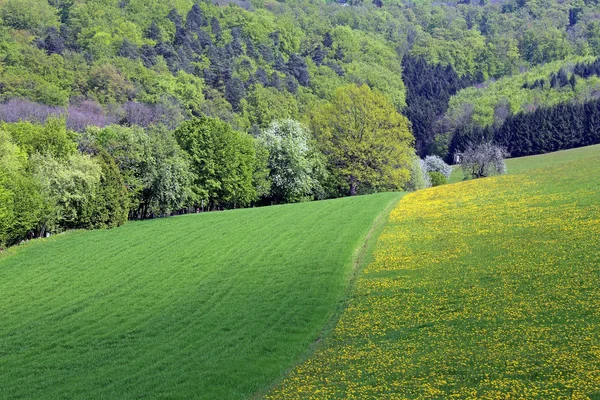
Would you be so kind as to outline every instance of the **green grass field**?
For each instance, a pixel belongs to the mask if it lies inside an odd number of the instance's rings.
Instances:
[[[509,170],[515,174],[445,185],[412,193],[404,197],[392,213],[376,245],[375,259],[358,278],[346,308],[331,334],[308,360],[296,367],[284,381],[266,396],[270,399],[393,399],[404,398],[437,399],[455,398],[464,399],[600,399],[600,223],[600,145],[542,156],[509,160]]]
[[[402,198],[385,225],[387,210],[398,202],[402,194],[383,194],[310,203],[194,215],[132,223],[111,231],[73,232],[17,247],[0,256],[0,398],[188,398],[231,399],[264,396],[268,398],[555,398],[600,398],[600,316],[597,293],[600,282],[600,145],[550,154],[507,160],[510,175],[457,183],[416,192]]]
[[[203,214],[132,223],[111,231],[74,232],[15,248],[0,257],[0,398],[56,399],[61,398],[192,398],[225,399],[245,398],[263,390],[279,378],[299,360],[339,308],[352,273],[355,250],[361,246],[376,217],[400,198],[400,194],[389,193],[327,201]]]
[[[600,152],[600,145],[594,145],[580,148],[572,149],[546,154],[525,157],[506,159],[507,170],[509,174],[521,173],[533,169],[555,165],[570,161],[574,161],[597,156]],[[459,166],[454,166],[454,170],[449,179],[449,183],[454,183],[462,181],[464,177],[462,171]]]

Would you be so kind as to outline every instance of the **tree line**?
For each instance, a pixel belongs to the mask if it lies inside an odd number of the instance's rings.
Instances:
[[[449,149],[449,160],[455,154],[463,151],[471,144],[492,141],[505,148],[512,157],[526,156],[591,145],[600,143],[600,99],[595,99],[582,103],[565,103],[550,107],[539,108],[533,112],[527,113],[522,112],[517,114],[508,116],[501,125],[491,125],[486,127],[472,126],[465,126],[455,131]]]
[[[43,124],[24,121],[0,124],[0,247],[14,244],[22,240],[71,229],[111,228],[121,225],[128,219],[144,219],[182,213],[304,201],[387,190],[402,190],[409,178],[409,166],[414,149],[408,122],[381,93],[373,91],[366,85],[349,85],[338,88],[329,103],[313,114],[309,126],[292,119],[275,120],[254,135],[238,131],[220,119],[203,116],[192,118],[172,129],[160,124],[147,127],[112,124],[104,127],[89,126],[80,134],[68,128],[65,117],[49,116]]]

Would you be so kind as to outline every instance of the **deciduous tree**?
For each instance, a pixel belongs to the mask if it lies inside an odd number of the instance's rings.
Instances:
[[[331,102],[322,108],[313,119],[313,126],[322,150],[328,159],[331,173],[340,177],[346,182],[349,194],[353,195],[369,190],[389,189],[394,190],[402,188],[409,177],[409,167],[413,151],[412,147],[414,140],[410,132],[407,119],[398,113],[383,95],[373,91],[367,86],[348,85],[337,89]]]

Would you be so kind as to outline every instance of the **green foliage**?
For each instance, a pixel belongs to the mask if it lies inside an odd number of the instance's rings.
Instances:
[[[567,41],[566,32],[553,27],[549,28],[532,27],[524,32],[521,46],[522,48],[521,52],[526,60],[530,61],[533,64],[541,64],[564,59],[570,55],[572,51]]]
[[[127,221],[129,209],[129,196],[122,177],[114,160],[106,151],[102,150],[95,158],[101,169],[100,181],[93,198],[85,212],[88,216],[88,227],[95,228],[114,228],[122,225]]]
[[[423,56],[430,64],[436,64],[451,65],[458,74],[462,76],[467,75],[474,76],[477,71],[485,70],[485,66],[483,63],[486,59],[484,55],[488,49],[486,45],[485,38],[476,30],[465,30],[461,32],[437,29],[434,35],[424,35],[416,42],[411,54],[415,56]]]
[[[181,149],[172,134],[163,127],[156,127],[146,131],[143,162],[139,169],[144,186],[141,203],[146,210],[158,214],[168,213],[187,207],[191,194],[191,182],[193,178],[190,169],[190,163],[186,155]]]
[[[422,160],[421,160],[416,154],[412,156],[411,163],[409,167],[410,173],[409,179],[404,185],[403,189],[407,191],[414,191],[426,188],[431,186],[431,182],[430,177],[426,170],[425,166]]]
[[[272,201],[289,203],[312,199],[318,193],[322,192],[321,181],[321,162],[320,155],[314,146],[307,129],[296,121],[289,119],[285,120],[273,121],[268,128],[261,132],[257,139],[258,143],[265,148],[268,153],[268,159],[267,164],[271,186],[268,196]]]
[[[0,7],[0,16],[2,19],[2,23],[15,29],[30,30],[36,33],[43,32],[46,27],[55,27],[59,26],[59,20],[57,14],[56,9],[49,5],[47,0],[5,0]]]
[[[447,184],[447,179],[441,172],[435,171],[433,171],[428,173],[430,178],[432,188],[433,187],[441,185],[446,184]]]
[[[585,79],[585,84],[580,78],[574,90],[570,87],[550,87],[550,75],[557,72],[563,68],[572,69],[572,66],[578,62],[589,62],[594,59],[587,57],[555,62],[534,68],[524,73],[500,79],[494,82],[490,82],[483,88],[470,87],[462,90],[450,99],[449,108],[446,114],[446,119],[449,126],[456,127],[473,123],[479,126],[484,126],[503,122],[503,118],[511,114],[530,111],[540,106],[549,106],[574,100],[583,100],[592,96],[596,86],[600,83],[600,78],[592,77]],[[542,79],[547,83],[543,86],[533,89],[524,87],[525,84],[531,85]]]
[[[35,153],[49,154],[53,157],[60,159],[65,159],[77,152],[76,135],[74,132],[67,130],[65,120],[60,118],[49,118],[44,125],[35,124],[28,122],[10,123],[0,123],[0,130],[4,130],[12,136],[12,140],[26,153],[30,156]]]
[[[184,208],[190,195],[190,186],[191,176],[187,159],[172,134],[163,127],[155,127],[146,130],[140,127],[124,127],[116,125],[112,125],[105,128],[89,128],[82,139],[82,145],[91,147],[93,152],[95,145],[106,151],[115,161],[119,169],[124,183],[128,190],[129,202],[127,209],[133,210],[132,217],[144,218],[151,215],[160,215]]]
[[[20,149],[12,140],[11,136],[6,132],[0,129],[0,248],[13,244],[24,237],[37,226],[42,199],[35,181],[27,172],[28,164],[27,154]]]
[[[199,206],[203,200],[207,206],[213,207],[225,205],[236,206],[245,206],[257,199],[256,189],[252,185],[255,171],[257,164],[253,140],[250,136],[234,131],[228,124],[216,119],[203,117],[184,122],[175,132],[175,137],[183,150],[189,155],[194,176],[192,187],[195,205]]]
[[[109,63],[95,64],[89,69],[87,86],[90,90],[85,94],[89,97],[96,100],[102,104],[106,104],[112,102],[122,103],[133,98],[134,86],[124,78],[122,74],[118,71],[116,67]]]
[[[258,84],[243,103],[244,115],[247,119],[250,126],[255,125],[265,129],[272,121],[278,119],[291,118],[293,119],[298,117],[298,109],[296,101],[290,93],[279,91],[274,88],[266,88]]]
[[[56,54],[48,55],[43,51],[26,43],[28,39],[23,38],[16,34],[11,35],[5,31],[0,30],[0,43],[2,67],[0,71],[0,82],[3,88],[1,95],[2,100],[14,97],[21,97],[46,104],[63,106],[67,105],[74,83],[74,73],[68,66],[64,58]]]
[[[100,183],[102,170],[100,165],[89,156],[76,153],[71,155],[65,160],[59,160],[48,154],[43,155],[36,152],[31,158],[34,179],[39,183],[44,201],[41,215],[39,232],[42,236],[46,232],[54,232],[66,229],[83,228],[89,226],[88,212],[92,207],[93,200]]]
[[[366,85],[360,86],[350,85],[338,89],[331,102],[322,108],[313,119],[314,130],[320,145],[328,160],[331,174],[340,178],[346,183],[351,195],[370,190],[397,190],[403,187],[409,176],[408,166],[410,166],[413,138],[409,130],[406,118],[397,113],[387,99],[381,94],[373,91]]]

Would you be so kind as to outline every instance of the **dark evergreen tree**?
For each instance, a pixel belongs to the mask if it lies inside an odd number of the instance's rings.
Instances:
[[[139,57],[139,51],[136,45],[132,43],[126,38],[125,38],[118,53],[119,56],[131,59],[138,59]]]
[[[222,38],[222,30],[218,19],[213,16],[210,23],[212,32],[215,37],[216,41],[220,41]]]
[[[148,69],[156,64],[156,57],[157,55],[155,50],[154,47],[147,45],[143,45],[140,50],[140,56],[143,63]]]
[[[167,19],[174,23],[176,27],[177,26],[182,26],[183,24],[182,18],[179,14],[175,8],[172,8],[168,15],[167,14]]]
[[[269,86],[273,87],[280,91],[282,90],[282,86],[279,74],[277,72],[273,72],[271,75],[269,83]]]
[[[579,20],[579,17],[583,10],[581,7],[574,7],[569,10],[569,27],[574,27],[572,26],[576,25]]]
[[[232,52],[234,57],[238,57],[244,54],[244,49],[242,43],[241,34],[241,30],[239,27],[235,27],[231,29],[232,39],[231,46]]]
[[[253,59],[258,59],[258,55],[255,48],[254,44],[251,38],[246,36],[245,40],[245,44],[246,50],[245,52],[247,56]]]
[[[64,34],[65,29],[58,30],[54,27],[49,27],[47,30],[47,35],[44,41],[44,47],[48,54],[62,54],[67,47],[66,44],[66,40]]]
[[[427,64],[424,59],[405,56],[403,60],[403,81],[405,82],[407,94],[405,114],[411,122],[417,152],[421,158],[429,154],[436,135],[439,131],[437,123],[447,110],[450,97],[459,90],[471,84],[469,79],[459,77],[457,73],[450,67],[437,66]]]
[[[323,46],[325,46],[327,48],[331,48],[333,44],[333,39],[330,33],[328,32],[326,32],[323,39]]]
[[[207,68],[203,70],[203,78],[206,84],[213,88],[218,89],[219,87],[219,79],[218,75],[209,68]]]
[[[287,64],[287,68],[290,74],[297,79],[298,83],[303,86],[308,86],[310,83],[310,78],[306,63],[306,61],[302,57],[297,54],[292,54]]]
[[[200,31],[201,27],[209,25],[206,20],[201,9],[198,4],[194,4],[190,10],[187,15],[185,27],[188,30],[192,32],[196,32],[196,33]]]
[[[286,64],[281,54],[278,54],[276,60],[275,59],[274,69],[277,71],[282,72],[284,73],[288,71],[287,65]]]
[[[191,60],[190,53],[186,51],[185,47],[181,47],[177,49],[177,54],[178,66],[175,68],[178,70],[183,70],[189,73],[193,72],[194,69],[191,64]]]
[[[343,49],[338,45],[336,48],[334,56],[335,61],[336,60],[341,61],[344,59],[345,55]]]
[[[244,86],[246,89],[250,88],[257,83],[256,79],[254,75],[250,75],[246,81],[244,82]]]
[[[256,81],[266,87],[267,86],[269,85],[269,80],[266,72],[262,67],[258,67],[255,73],[255,77]]]
[[[240,110],[240,104],[241,100],[245,97],[245,88],[243,82],[238,78],[232,78],[226,83],[225,88],[225,97],[228,102],[232,105],[234,111],[239,112]]]
[[[323,62],[327,54],[320,45],[319,45],[313,50],[312,54],[312,58],[313,62],[318,66],[320,66]]]
[[[270,33],[269,36],[272,39],[274,48],[278,48],[280,45],[280,33],[277,31]]]
[[[65,49],[65,40],[61,33],[57,28],[53,27],[49,27],[46,32],[46,36],[44,40],[40,42],[39,47],[44,49],[48,54],[62,54]]]
[[[581,104],[566,103],[546,108],[539,108],[530,113],[521,113],[509,116],[500,126],[478,127],[458,127],[453,135],[450,146],[450,155],[463,150],[471,143],[478,143],[482,140],[488,141],[493,139],[495,143],[506,148],[512,157],[516,157],[550,152],[600,143],[600,98]]]
[[[186,30],[186,29],[181,26],[176,26],[176,29],[174,38],[174,42],[173,42],[175,46],[180,46],[185,45],[188,41],[188,34]]]
[[[563,87],[569,84],[569,79],[565,71],[561,68],[558,72],[557,76],[558,84],[561,87]]]
[[[342,76],[342,78],[345,74],[344,71],[336,62],[332,61],[328,61],[324,64],[326,65],[334,71],[338,76]]]
[[[146,32],[146,37],[152,40],[159,41],[161,40],[161,30],[154,20]]]
[[[212,46],[213,44],[211,36],[206,32],[202,30],[201,29],[198,33],[198,42],[202,49],[206,49]]]
[[[381,0],[373,0],[373,2],[372,2],[375,6],[379,8],[383,7],[383,1]]]
[[[263,60],[267,63],[272,63],[274,58],[272,49],[270,47],[265,45],[261,43],[261,44],[258,45],[258,51],[260,54]]]
[[[226,83],[231,79],[232,73],[232,59],[227,55],[227,51],[223,48],[212,46],[208,52],[208,56],[210,63],[210,70],[213,74],[209,75],[212,87],[216,89],[223,90]]]
[[[286,75],[285,84],[287,90],[292,94],[297,94],[298,88],[298,83],[296,79],[290,75]]]

